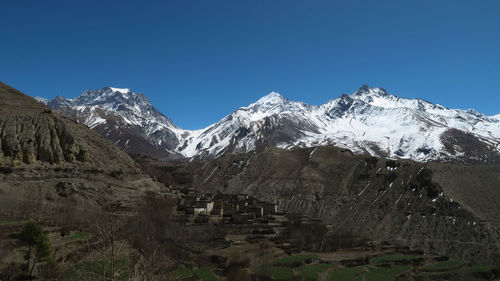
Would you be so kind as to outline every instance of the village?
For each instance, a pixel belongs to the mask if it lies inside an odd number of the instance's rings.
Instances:
[[[236,195],[219,193],[215,194],[211,194],[201,193],[190,187],[182,187],[175,190],[179,199],[177,206],[178,213],[185,215],[190,222],[197,223],[234,224],[243,224],[248,225],[273,223],[285,214],[279,211],[276,203],[266,202],[261,201],[254,197],[248,195],[240,194]]]
[[[322,219],[298,214],[288,214],[283,210],[279,210],[276,203],[263,201],[247,194],[231,194],[219,193],[213,194],[203,193],[190,187],[171,188],[178,198],[177,207],[177,215],[183,217],[183,221],[195,226],[201,226],[205,224],[218,225],[225,234],[225,239],[234,245],[251,244],[264,241],[272,241],[275,246],[288,253],[305,250],[326,251],[334,251],[340,248],[351,248],[356,246],[371,247],[365,238],[349,233],[341,233],[331,225],[323,223]]]

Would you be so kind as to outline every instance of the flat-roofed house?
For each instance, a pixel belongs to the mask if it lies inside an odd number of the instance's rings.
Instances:
[[[264,214],[276,214],[278,211],[278,207],[276,203],[272,203],[264,202],[262,205],[262,206],[264,209]]]
[[[206,201],[202,202],[199,202],[194,205],[194,215],[196,216],[201,213],[206,214],[210,214],[213,209],[214,205],[214,202],[212,201]]]

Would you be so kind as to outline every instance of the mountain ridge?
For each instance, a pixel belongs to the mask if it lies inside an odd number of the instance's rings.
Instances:
[[[85,91],[81,96],[71,99],[57,97],[53,100],[37,99],[52,108],[91,127],[123,147],[127,152],[154,155],[158,157],[197,158],[217,157],[226,152],[247,152],[269,146],[285,148],[332,145],[350,149],[354,152],[381,157],[408,159],[424,162],[438,160],[457,160],[487,162],[497,158],[500,148],[500,115],[488,116],[473,110],[452,109],[420,99],[402,98],[389,93],[385,89],[363,85],[360,89],[350,94],[344,94],[321,105],[313,105],[289,100],[277,92],[272,92],[246,107],[240,107],[214,124],[199,130],[184,130],[175,125],[173,121],[156,109],[144,95],[127,89],[108,87],[98,90]],[[469,142],[482,144],[482,151],[470,153],[458,139],[465,139]],[[149,148],[131,149],[140,142],[147,143]],[[129,144],[133,135],[137,140],[136,144]]]

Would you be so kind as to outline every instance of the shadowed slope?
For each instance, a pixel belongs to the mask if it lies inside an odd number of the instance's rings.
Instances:
[[[319,217],[339,231],[365,236],[380,242],[389,241],[423,250],[436,254],[464,257],[491,262],[500,260],[500,226],[494,222],[499,216],[492,214],[498,210],[500,180],[498,176],[500,169],[498,165],[463,167],[457,165],[388,160],[353,154],[349,150],[332,147],[313,148],[288,150],[271,148],[244,154],[226,154],[214,160],[175,165],[155,162],[144,158],[140,160],[149,172],[154,173],[160,180],[172,185],[190,185],[207,192],[246,193],[267,201],[273,201],[288,212]]]

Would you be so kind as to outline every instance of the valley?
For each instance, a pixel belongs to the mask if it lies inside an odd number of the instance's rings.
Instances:
[[[368,0],[352,1],[229,0],[105,1],[5,1],[1,1],[0,84],[0,281],[500,281],[500,30],[500,0],[468,1],[447,0],[435,1]]]
[[[372,1],[208,0],[120,1],[5,1],[1,1],[0,84],[0,281],[500,281],[500,0],[468,1]]]
[[[499,169],[494,157],[465,160],[420,162],[407,159],[383,157],[332,145],[281,148],[268,143],[243,151],[225,151],[216,157],[186,157],[176,151],[177,156],[159,154],[155,157],[120,149],[115,139],[123,139],[123,135],[109,135],[86,125],[77,115],[73,120],[6,85],[0,84],[0,280],[334,280],[490,280],[498,277],[500,260]],[[38,241],[44,241],[47,253],[26,267],[26,253],[31,253],[23,235],[29,227],[40,231]],[[485,153],[482,149],[468,154]],[[104,95],[101,91],[87,95]],[[109,87],[108,93],[118,92]],[[452,139],[460,139],[460,132]],[[101,120],[103,126],[112,126]],[[138,133],[138,140],[145,136]]]

